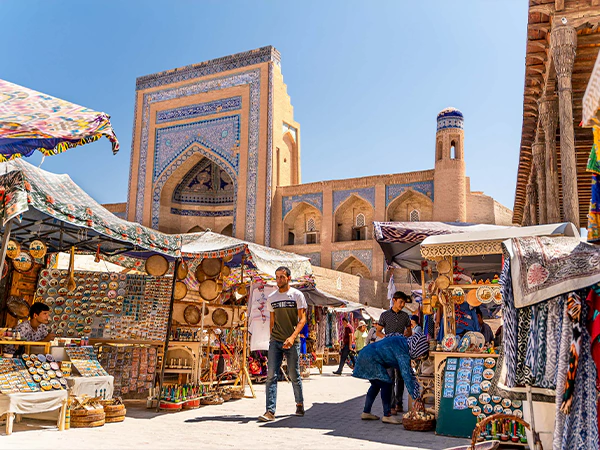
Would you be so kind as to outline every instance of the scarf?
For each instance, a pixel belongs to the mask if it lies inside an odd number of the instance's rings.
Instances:
[[[573,332],[571,338],[571,342],[569,350],[569,363],[565,383],[564,393],[562,399],[561,411],[566,414],[569,414],[571,408],[575,386],[575,379],[581,351],[581,338],[582,334],[581,313],[582,306],[580,297],[577,293],[573,292],[569,294],[567,301],[567,313],[573,325]]]

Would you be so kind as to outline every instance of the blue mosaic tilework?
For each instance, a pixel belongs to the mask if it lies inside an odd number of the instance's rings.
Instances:
[[[240,115],[231,116],[162,128],[156,130],[153,182],[155,181],[165,168],[187,148],[195,143],[201,144],[214,152],[228,163],[238,175],[239,167],[239,154],[234,152],[234,148],[238,146],[240,135]]]
[[[215,114],[228,112],[241,109],[242,105],[242,96],[230,97],[232,98],[221,99],[209,102],[202,103],[195,105],[190,105],[167,110],[157,111],[155,123],[159,124],[161,123],[187,119]]]
[[[364,264],[371,272],[372,268],[372,249],[366,249],[362,250],[350,250],[332,251],[332,268],[337,269],[343,261],[347,259],[348,257],[353,256]]]
[[[160,199],[163,186],[173,173],[176,170],[189,158],[199,153],[204,156],[212,159],[224,169],[231,178],[234,184],[233,190],[234,192],[234,217],[233,228],[235,231],[235,222],[236,220],[235,213],[237,202],[237,176],[224,160],[219,160],[219,157],[209,150],[199,146],[194,145],[181,154],[179,158],[174,161],[171,165],[166,168],[157,180],[153,189],[153,196],[151,216],[152,218],[151,227],[158,230],[159,221]]]
[[[234,212],[233,210],[215,211],[202,211],[188,210],[175,208],[171,208],[171,214],[184,216],[207,217],[222,217],[233,216]]]
[[[201,205],[233,205],[234,195],[233,186],[233,182],[225,170],[221,169],[216,163],[207,158],[203,158],[186,174],[174,190],[172,199],[174,203]]]
[[[339,191],[333,191],[333,211],[335,212],[341,203],[342,203],[347,199],[353,194],[355,194],[359,196],[363,199],[370,203],[373,208],[375,207],[375,187],[369,187],[371,188],[354,189]]]
[[[259,129],[260,123],[260,69],[254,69],[248,71],[208,80],[194,82],[189,84],[146,93],[143,94],[141,115],[142,119],[140,145],[140,154],[138,163],[139,171],[135,203],[135,221],[142,223],[143,217],[143,206],[145,195],[145,179],[148,151],[148,137],[150,126],[150,106],[158,102],[195,95],[200,93],[219,90],[236,86],[248,85],[250,94],[250,100],[248,120],[248,173],[246,189],[247,197],[245,240],[254,241],[255,233],[255,210],[257,186]],[[153,186],[152,227],[158,227],[158,206],[160,199],[160,191],[166,181],[165,174],[170,173],[184,162],[192,154],[186,150],[166,168]],[[202,153],[215,161],[223,167],[228,164],[224,161],[220,162],[221,158],[214,152]],[[238,182],[236,176],[228,172],[234,182]],[[234,215],[234,234],[236,225]],[[157,86],[165,83],[160,82]]]
[[[411,190],[418,192],[425,195],[433,201],[434,199],[434,185],[433,180],[428,180],[428,181],[403,184],[387,185],[386,188],[386,207],[390,205],[391,202],[408,191]]]
[[[268,104],[267,119],[268,125],[267,148],[267,172],[266,195],[265,228],[264,245],[270,247],[272,198],[272,171],[273,135],[272,137],[273,129],[273,65],[269,63],[268,72]]]
[[[314,193],[291,196],[284,196],[282,199],[282,219],[298,204],[302,202],[308,203],[318,209],[322,214],[323,206],[323,196],[322,191],[318,193]]]
[[[310,258],[311,262],[312,265],[317,266],[321,266],[321,253],[319,252],[315,252],[311,253],[308,253],[300,255],[303,256]]]
[[[136,81],[136,90],[146,89],[198,78],[208,75],[224,72],[266,62],[272,61],[279,66],[281,65],[281,57],[279,51],[271,46],[267,46],[261,48],[248,51],[215,59],[164,72],[138,77]]]
[[[464,117],[461,111],[455,108],[450,107],[443,110],[438,114],[437,119],[437,131],[450,128],[463,129],[464,127]]]

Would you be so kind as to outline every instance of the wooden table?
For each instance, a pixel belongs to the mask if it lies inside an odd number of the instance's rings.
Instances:
[[[0,345],[10,345],[19,346],[23,345],[26,349],[26,353],[30,353],[31,346],[39,346],[44,347],[44,354],[50,354],[51,343],[44,341],[30,341],[4,340],[0,340]]]

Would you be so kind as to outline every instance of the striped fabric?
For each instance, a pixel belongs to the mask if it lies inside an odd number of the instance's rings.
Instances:
[[[429,351],[429,346],[426,334],[421,333],[417,333],[407,338],[409,350],[409,352],[411,359],[415,359],[425,354]]]

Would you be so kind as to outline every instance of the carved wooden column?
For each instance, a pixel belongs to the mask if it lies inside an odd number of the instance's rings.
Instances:
[[[551,51],[557,75],[559,107],[560,139],[561,170],[564,219],[573,223],[579,230],[579,209],[577,185],[577,172],[574,139],[572,93],[572,73],[576,51],[577,39],[577,33],[574,27],[560,24],[551,29]]]
[[[539,128],[536,134],[536,138],[532,146],[532,151],[534,167],[532,167],[532,171],[535,170],[535,175],[537,187],[537,196],[539,203],[539,215],[537,218],[537,223],[542,224],[548,223],[546,211],[547,207],[546,178],[545,173],[546,169],[545,164],[545,144],[543,140],[543,134]]]
[[[556,148],[556,131],[558,123],[558,99],[554,96],[544,96],[539,103],[539,107],[540,121],[545,133],[545,167],[546,189],[546,206],[547,216],[546,218],[548,223],[557,223],[561,221],[560,205],[559,200],[559,183],[557,159]]]
[[[524,225],[535,225],[539,223],[537,219],[537,201],[536,178],[536,167],[532,166],[528,183],[526,187],[526,210],[524,216],[526,215],[527,219],[526,222],[524,219]]]

